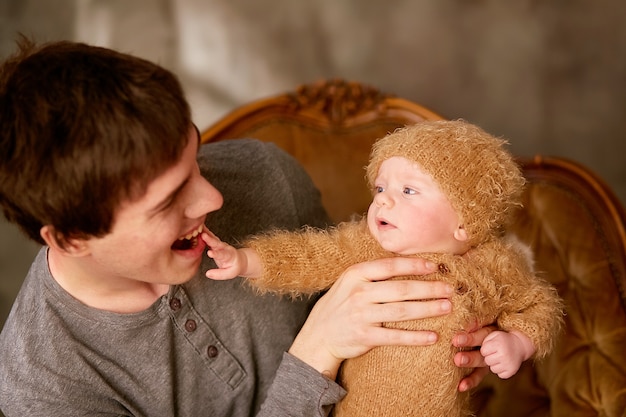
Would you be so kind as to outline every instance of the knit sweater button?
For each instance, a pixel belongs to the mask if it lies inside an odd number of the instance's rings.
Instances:
[[[210,358],[215,358],[218,354],[218,350],[216,346],[212,345],[209,345],[207,349],[207,356]]]

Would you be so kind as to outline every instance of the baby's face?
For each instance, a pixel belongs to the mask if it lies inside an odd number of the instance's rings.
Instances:
[[[465,234],[459,217],[438,185],[428,173],[424,172],[420,166],[402,157],[392,157],[382,162],[374,184],[374,197],[369,209],[367,218],[369,230],[384,249],[402,255],[433,252],[462,254],[467,250],[464,239]]]

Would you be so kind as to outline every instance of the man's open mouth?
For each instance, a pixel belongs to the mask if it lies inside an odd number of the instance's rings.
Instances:
[[[172,244],[171,249],[176,250],[188,250],[197,247],[198,243],[199,236],[203,229],[202,225],[195,230],[182,237],[179,238]]]

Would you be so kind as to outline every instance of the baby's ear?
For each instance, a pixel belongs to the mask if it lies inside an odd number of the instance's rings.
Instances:
[[[455,230],[454,234],[454,238],[458,241],[460,242],[464,242],[468,240],[468,237],[467,232],[463,225],[459,225],[457,229]]]

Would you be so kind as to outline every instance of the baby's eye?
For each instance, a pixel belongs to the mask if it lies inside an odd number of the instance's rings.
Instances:
[[[417,191],[411,188],[407,187],[406,186],[403,190],[403,193],[407,195],[412,195],[417,194]]]
[[[375,186],[374,189],[374,193],[380,193],[384,192],[384,187],[380,186]]]

